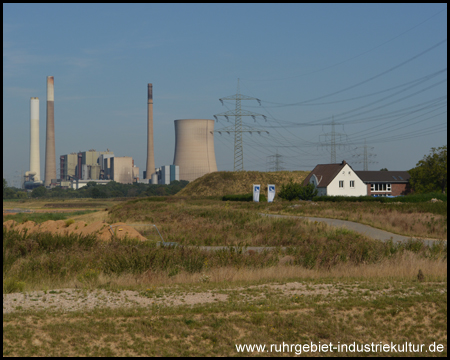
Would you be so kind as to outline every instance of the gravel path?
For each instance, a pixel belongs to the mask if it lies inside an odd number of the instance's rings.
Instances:
[[[324,222],[329,225],[337,227],[343,227],[360,233],[368,237],[385,242],[391,239],[395,242],[399,242],[404,243],[408,241],[411,237],[399,235],[382,230],[374,228],[370,226],[350,221],[334,219],[315,217],[294,216],[288,215],[265,214],[261,213],[260,215],[270,217],[304,219],[310,221]],[[430,246],[438,240],[434,239],[419,239],[424,241],[427,246]],[[445,239],[443,244],[447,245],[447,240]]]

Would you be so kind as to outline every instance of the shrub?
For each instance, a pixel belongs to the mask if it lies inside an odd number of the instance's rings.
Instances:
[[[252,202],[253,200],[253,195],[251,192],[250,194],[230,195],[226,195],[222,197],[222,201],[239,201]],[[267,202],[267,198],[264,194],[260,194],[259,201],[262,202]]]
[[[291,201],[297,199],[308,200],[312,200],[316,196],[318,192],[314,185],[310,184],[303,186],[301,184],[293,182],[292,177],[288,184],[283,184],[279,193],[278,196],[283,199]]]

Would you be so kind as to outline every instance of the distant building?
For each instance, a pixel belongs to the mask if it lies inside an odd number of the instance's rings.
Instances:
[[[367,196],[367,187],[357,174],[345,160],[340,164],[318,164],[305,179],[302,185],[306,185],[310,183],[314,184],[318,191],[318,196]]]
[[[70,187],[75,190],[77,190],[85,186],[90,182],[94,182],[98,185],[105,185],[110,182],[112,181],[110,180],[87,180],[75,179],[70,182]],[[63,184],[64,183],[61,183],[61,187]]]
[[[175,165],[166,165],[156,169],[157,181],[158,184],[163,184],[168,185],[173,181],[179,181],[179,166]]]
[[[77,159],[78,159],[77,153],[73,153],[69,154],[60,156],[60,177],[61,181],[67,181],[75,178],[76,176]]]
[[[103,168],[102,167],[104,158],[114,156],[113,152],[108,149],[107,151],[99,152],[92,149],[91,150],[83,152],[69,154],[60,156],[60,181],[68,181],[73,179],[92,180],[97,180],[104,177]]]
[[[412,192],[409,182],[410,176],[407,171],[356,171],[356,173],[366,185],[368,195],[389,196],[407,195]]]

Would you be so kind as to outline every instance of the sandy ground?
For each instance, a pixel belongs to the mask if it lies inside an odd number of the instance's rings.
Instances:
[[[138,307],[146,307],[154,305],[173,306],[202,304],[229,300],[228,293],[237,292],[243,296],[240,301],[251,302],[264,298],[269,294],[276,294],[289,297],[316,296],[318,295],[333,296],[340,298],[357,296],[369,299],[375,299],[378,295],[391,296],[390,292],[394,291],[393,296],[398,296],[398,291],[390,287],[380,290],[367,290],[364,285],[357,282],[350,284],[304,284],[299,281],[279,285],[275,284],[260,285],[215,291],[208,291],[193,293],[179,293],[171,295],[164,295],[149,291],[140,292],[127,290],[119,291],[71,289],[65,289],[46,291],[36,291],[7,294],[3,294],[3,313],[31,310],[60,310],[69,311],[88,310],[107,307],[112,308],[140,306]],[[402,296],[406,296],[418,294],[416,288],[402,289]],[[429,283],[422,283],[423,287]],[[443,293],[446,289],[440,289]],[[430,283],[436,285],[438,283]]]

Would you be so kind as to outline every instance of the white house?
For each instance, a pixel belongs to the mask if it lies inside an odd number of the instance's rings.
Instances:
[[[367,186],[358,176],[348,163],[344,160],[341,164],[318,164],[306,178],[302,184],[306,185],[310,183],[314,184],[318,191],[319,196],[325,195],[332,196],[367,196]]]

